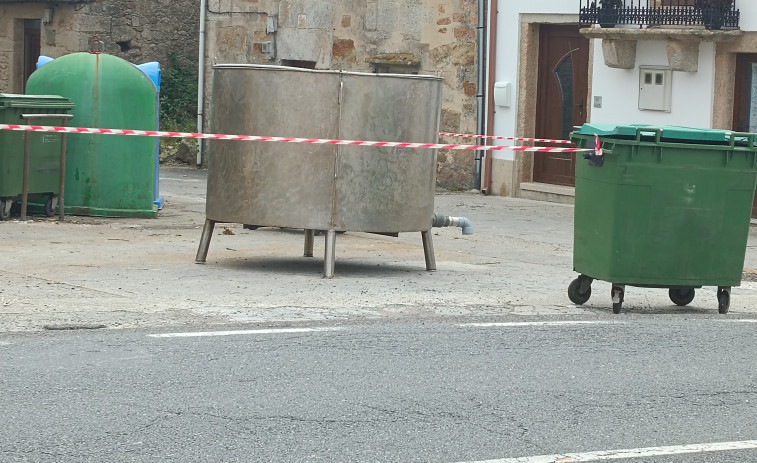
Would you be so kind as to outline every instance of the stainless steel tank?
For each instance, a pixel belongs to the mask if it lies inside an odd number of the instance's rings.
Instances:
[[[333,276],[335,231],[355,231],[388,234],[422,231],[427,268],[435,267],[430,235],[436,183],[437,150],[384,147],[273,142],[209,140],[206,223],[196,261],[204,263],[214,223],[226,222],[275,227],[305,229],[305,255],[312,255],[313,230],[326,231],[325,277]],[[210,125],[212,133],[374,141],[437,143],[443,79],[433,76],[379,74],[310,70],[277,66],[228,64],[214,66]]]

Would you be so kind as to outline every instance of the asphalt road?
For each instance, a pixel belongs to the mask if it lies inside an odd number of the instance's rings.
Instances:
[[[652,315],[626,318],[527,319],[501,324],[502,320],[419,322],[324,323],[280,327],[249,325],[179,331],[161,329],[30,332],[3,335],[0,339],[0,408],[4,420],[0,432],[0,459],[4,462],[166,461],[283,462],[454,462],[492,460],[506,463],[548,461],[597,461],[581,459],[534,459],[540,455],[588,454],[623,449],[670,448],[666,453],[615,460],[631,462],[757,462],[757,385],[753,320],[721,317]],[[695,444],[706,450],[712,443],[729,443],[729,450],[677,454],[672,450]],[[753,443],[751,448],[732,450],[733,443]]]

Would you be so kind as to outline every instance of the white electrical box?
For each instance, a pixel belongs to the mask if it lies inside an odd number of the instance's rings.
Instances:
[[[494,82],[494,102],[496,106],[507,107],[511,106],[511,92],[510,90],[511,86],[510,82]]]
[[[642,110],[653,110],[671,112],[672,88],[672,71],[669,67],[655,66],[640,66],[639,71],[639,93],[638,108]]]

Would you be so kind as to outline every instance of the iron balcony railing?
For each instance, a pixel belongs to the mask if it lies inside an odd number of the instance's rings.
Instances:
[[[707,29],[738,28],[739,24],[740,13],[736,4],[737,0],[580,0],[579,21],[581,25],[586,26],[597,24],[603,27],[612,27],[616,25],[661,26],[702,26]]]

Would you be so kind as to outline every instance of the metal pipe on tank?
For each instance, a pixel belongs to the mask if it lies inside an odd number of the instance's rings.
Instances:
[[[198,76],[198,91],[197,114],[197,131],[201,134],[203,131],[204,90],[205,42],[205,34],[206,12],[207,8],[206,4],[207,0],[201,0],[200,8],[199,43]],[[202,164],[202,140],[198,140],[198,149],[196,162],[197,166]]]

